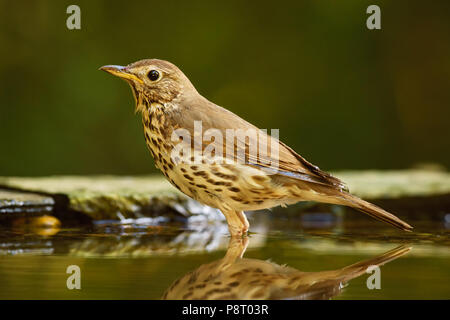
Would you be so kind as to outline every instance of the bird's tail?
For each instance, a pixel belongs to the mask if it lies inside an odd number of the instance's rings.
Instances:
[[[378,220],[385,222],[405,231],[410,231],[414,228],[394,215],[375,205],[350,194],[346,192],[343,192],[339,195],[345,199],[345,205],[352,207],[367,214],[372,217]]]

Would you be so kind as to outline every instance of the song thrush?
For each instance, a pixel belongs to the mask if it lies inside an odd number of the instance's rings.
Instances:
[[[315,272],[304,272],[285,265],[279,265],[268,260],[242,258],[249,238],[239,238],[235,237],[230,239],[229,247],[224,258],[201,266],[176,280],[163,294],[162,299],[176,300],[181,299],[195,300],[202,299],[215,300],[284,299],[328,299],[339,294],[346,283],[351,280],[365,274],[370,266],[381,266],[404,255],[410,251],[412,247],[400,246],[376,257],[353,264],[340,269]]]
[[[243,211],[254,210],[295,203],[299,201],[315,201],[349,206],[403,230],[411,230],[411,226],[388,212],[349,193],[344,183],[310,163],[285,144],[231,112],[211,102],[198,93],[194,86],[179,68],[167,61],[155,59],[145,59],[126,66],[107,65],[100,68],[127,81],[132,89],[136,104],[136,112],[141,111],[145,140],[157,166],[171,183],[182,192],[204,204],[219,209],[225,216],[232,236],[242,235],[248,231],[249,225]],[[223,142],[218,137],[226,137],[230,130],[251,132],[247,135],[238,134]],[[192,140],[185,140],[182,133],[190,135]]]

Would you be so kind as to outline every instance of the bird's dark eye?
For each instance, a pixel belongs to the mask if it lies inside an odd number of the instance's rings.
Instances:
[[[159,76],[160,76],[159,72],[155,70],[151,70],[147,75],[148,77],[151,81],[155,81],[158,80]]]

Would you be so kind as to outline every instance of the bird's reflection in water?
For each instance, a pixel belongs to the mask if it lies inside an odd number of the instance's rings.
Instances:
[[[405,246],[400,246],[381,255],[336,270],[316,272],[303,272],[287,266],[283,266],[269,261],[242,258],[248,243],[248,238],[239,239],[231,238],[225,258],[203,265],[194,271],[187,274],[173,283],[165,292],[162,299],[202,299],[221,300],[234,299],[238,300],[251,299],[328,299],[339,294],[345,283],[352,279],[364,274],[369,266],[374,265],[380,266],[407,253],[412,248]]]

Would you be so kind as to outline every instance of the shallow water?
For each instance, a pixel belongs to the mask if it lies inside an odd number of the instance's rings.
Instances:
[[[34,230],[12,226],[0,228],[0,299],[161,299],[168,288],[175,284],[165,298],[207,298],[346,299],[450,299],[450,247],[449,226],[443,221],[408,221],[415,226],[414,233],[402,232],[369,219],[363,219],[350,223],[336,219],[320,218],[272,219],[263,214],[255,214],[249,217],[252,234],[245,240],[230,241],[225,224],[221,223],[183,227],[179,225],[161,225],[150,219],[131,220],[126,222],[103,221],[84,228]],[[79,265],[81,273],[81,289],[68,290],[66,283],[68,276],[66,270],[69,265]],[[368,266],[380,263],[380,289],[368,289],[367,282],[371,274],[365,272]]]

